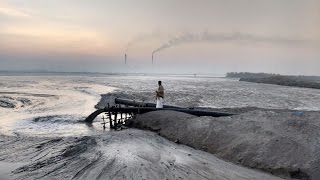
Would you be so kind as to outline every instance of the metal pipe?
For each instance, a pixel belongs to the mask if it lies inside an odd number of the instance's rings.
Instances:
[[[156,107],[156,104],[154,103],[146,103],[139,101],[132,100],[119,98],[115,98],[115,104],[120,104],[129,106],[140,107],[138,106],[143,107]],[[167,108],[183,108],[181,107],[175,106],[165,105],[162,107]]]
[[[211,111],[195,110],[183,108],[164,108],[144,107],[122,107],[124,108],[110,107],[112,108],[99,109],[94,112],[88,116],[85,120],[87,122],[92,123],[92,122],[95,118],[97,116],[101,113],[105,112],[109,112],[111,111],[115,113],[121,112],[124,113],[131,113],[135,114],[139,113],[141,114],[153,111],[164,111],[162,110],[176,111],[191,114],[197,116],[210,116],[214,117],[229,116],[234,115],[236,114],[221,112]]]

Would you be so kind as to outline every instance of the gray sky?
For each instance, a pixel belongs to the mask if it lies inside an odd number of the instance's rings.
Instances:
[[[238,71],[267,72],[289,74],[320,75],[320,1],[314,0],[226,0],[222,1],[214,0],[92,0],[88,1],[82,0],[0,0],[0,70],[34,70],[67,71],[120,72],[151,72],[174,73],[203,73],[220,74],[231,71]],[[124,53],[128,54],[128,64],[124,65]],[[154,65],[150,64],[152,52],[156,52],[154,56]]]

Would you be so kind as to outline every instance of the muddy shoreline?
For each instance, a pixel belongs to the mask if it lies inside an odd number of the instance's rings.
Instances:
[[[233,78],[239,78],[239,81],[243,81],[247,82],[258,83],[271,84],[285,86],[298,87],[303,88],[307,88],[320,89],[320,77],[316,76],[297,76],[281,75],[277,74],[257,73],[253,73],[244,72],[240,73],[227,73],[226,77]]]
[[[198,107],[198,109],[214,110],[226,112],[237,113],[237,116],[215,118],[211,117],[199,117],[177,112],[152,112],[140,115],[131,121],[128,125],[132,127],[153,131],[170,140],[176,142],[201,150],[211,153],[225,160],[251,168],[258,169],[284,178],[307,179],[319,179],[320,177],[318,164],[320,163],[320,146],[319,132],[320,122],[318,119],[320,115],[320,111],[303,111],[284,109],[269,109],[253,107],[233,108],[210,108]],[[112,101],[118,94],[113,94],[105,95],[97,106],[103,106],[103,102]],[[130,99],[130,96],[125,97]]]
[[[190,146],[191,147],[211,153],[222,159],[251,168],[260,170],[285,178],[308,179],[312,179],[316,180],[320,178],[320,171],[319,167],[320,159],[320,145],[319,131],[320,123],[318,119],[320,112],[303,112],[303,114],[298,114],[294,112],[282,111],[280,112],[255,110],[238,115],[227,117],[197,117],[187,114],[172,111],[164,112],[159,111],[139,115],[131,121],[130,126],[153,131],[166,138],[172,141]]]
[[[12,179],[84,179],[223,179],[238,179],[242,180],[259,179],[266,180],[275,179],[273,180],[281,179],[271,175],[236,165],[220,159],[208,153],[191,148],[183,145],[179,145],[169,141],[157,135],[156,133],[134,129],[129,129],[121,131],[106,132],[105,134],[94,136],[49,138],[13,136],[5,136],[1,135],[0,150],[0,156],[1,164],[7,164],[10,174],[0,174],[0,177],[4,177]],[[18,167],[13,165],[17,163],[23,163]]]
[[[71,136],[63,137],[45,137],[34,135],[28,135],[16,133],[12,136],[4,135],[0,135],[0,164],[7,167],[0,172],[0,178],[9,179],[27,180],[38,179],[222,179],[220,180],[229,179],[246,180],[257,179],[268,180],[272,179],[276,180],[280,178],[264,172],[245,167],[241,165],[232,163],[216,157],[210,153],[195,149],[188,146],[172,142],[158,135],[158,133],[133,128],[120,131],[106,131],[103,133],[77,137]],[[34,123],[40,123],[39,118],[35,118]]]
[[[0,171],[0,179],[172,179],[277,179],[294,177],[299,179],[316,177],[308,169],[312,168],[317,169],[313,165],[318,163],[317,158],[313,158],[318,152],[317,139],[309,136],[298,136],[304,144],[315,148],[303,149],[303,154],[309,155],[315,160],[308,164],[310,158],[303,158],[295,166],[287,162],[292,167],[288,172],[296,172],[295,176],[278,173],[276,177],[262,168],[255,168],[263,161],[268,148],[262,148],[253,156],[245,150],[254,145],[242,140],[249,138],[244,135],[241,139],[225,129],[233,127],[236,132],[243,130],[243,134],[254,135],[258,133],[255,143],[260,142],[277,142],[272,136],[272,130],[264,131],[265,127],[258,122],[254,122],[255,118],[263,119],[271,109],[265,107],[275,108],[280,107],[295,108],[318,109],[317,92],[309,90],[303,92],[299,89],[276,88],[263,85],[252,85],[236,81],[204,79],[166,79],[167,96],[165,103],[185,107],[192,107],[239,113],[246,113],[259,112],[245,115],[253,118],[244,125],[251,125],[246,128],[238,124],[238,128],[228,121],[219,119],[221,124],[212,124],[212,129],[202,125],[210,124],[212,120],[196,118],[186,123],[186,119],[179,120],[181,116],[172,114],[163,122],[164,116],[160,115],[158,125],[170,127],[174,129],[154,128],[155,124],[146,124],[154,121],[140,122],[146,125],[143,129],[153,130],[154,132],[132,128],[121,131],[104,131],[98,119],[93,124],[88,126],[82,122],[86,115],[92,112],[93,107],[99,100],[99,94],[108,92],[110,87],[118,87],[113,92],[103,96],[95,108],[104,107],[108,101],[115,97],[143,100],[147,102],[154,102],[152,86],[156,78],[144,79],[127,77],[113,81],[113,77],[108,77],[108,84],[100,85],[106,82],[105,78],[94,79],[97,84],[92,83],[92,79],[70,78],[59,80],[44,80],[32,85],[29,79],[22,78],[28,89],[22,92],[27,94],[12,94],[20,83],[14,81],[15,78],[3,80],[12,89],[0,96],[3,101],[13,103],[16,108],[6,108],[8,103],[3,103],[1,118],[7,121],[1,121],[3,131],[7,130],[12,133],[0,135],[0,165],[4,167]],[[314,137],[320,137],[317,131],[311,131],[310,127],[315,123],[298,120],[286,126],[294,127],[299,131],[306,131],[315,133]],[[289,111],[290,116],[297,117],[307,115],[306,111]],[[215,147],[221,147],[218,149],[201,147],[209,142],[215,142]],[[173,127],[185,126],[185,136]],[[221,139],[234,139],[240,146],[231,142],[222,143]],[[274,167],[274,164],[262,164],[261,167]],[[228,149],[228,144],[235,145],[237,152],[232,148]],[[284,92],[298,98],[289,99]],[[303,147],[299,142],[291,141],[298,145],[292,147]],[[262,138],[261,134],[268,134],[266,141]],[[235,154],[241,154],[242,161],[238,163],[239,158]],[[287,111],[278,109],[273,111],[282,113]],[[289,142],[283,137],[279,142]],[[309,177],[299,177],[305,173]],[[257,164],[249,165],[245,163],[252,162]],[[41,94],[56,95],[48,97]],[[30,99],[29,103],[21,98]],[[306,165],[301,168],[299,173],[300,164]],[[203,135],[200,142],[198,135]],[[278,167],[285,167],[281,162]],[[229,108],[212,108],[214,107],[231,107]],[[211,132],[219,136],[212,136]],[[196,131],[192,129],[198,127]],[[197,135],[192,134],[197,131]]]

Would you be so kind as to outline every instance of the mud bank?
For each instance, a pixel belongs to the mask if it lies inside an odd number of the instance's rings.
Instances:
[[[281,75],[277,74],[259,73],[254,73],[242,72],[238,73],[232,72],[234,73],[227,73],[226,77],[233,78],[239,78],[239,81],[243,81],[256,83],[275,84],[275,85],[290,86],[296,87],[309,88],[320,89],[320,77],[314,76],[299,76]]]
[[[155,131],[160,135],[167,138],[172,141],[178,142],[195,148],[209,152],[223,159],[252,168],[261,170],[285,178],[307,179],[320,180],[320,119],[319,121],[320,112],[311,112],[269,111],[256,110],[234,116],[214,118],[215,117],[196,117],[182,113],[169,111],[167,112],[152,112],[140,115],[132,121],[131,125],[140,128]]]
[[[96,136],[49,138],[10,136],[1,136],[0,147],[0,162],[8,166],[4,174],[0,174],[0,179],[4,177],[7,179],[73,179],[217,179],[222,180],[226,179],[249,180],[253,179],[272,180],[281,179],[271,175],[246,168],[221,160],[210,154],[205,152],[193,149],[183,145],[178,145],[159,136],[156,133],[134,129],[130,129],[118,132],[109,132],[105,134]],[[17,168],[17,163],[21,164]]]

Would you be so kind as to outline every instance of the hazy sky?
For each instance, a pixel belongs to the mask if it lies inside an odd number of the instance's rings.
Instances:
[[[266,72],[290,74],[320,75],[320,0],[189,0],[0,0],[0,70],[15,70],[82,71],[105,72],[152,72],[175,73],[201,73],[220,74],[231,71],[239,71]],[[124,64],[124,53],[128,54],[128,65]],[[151,63],[151,52],[155,52],[153,67]]]

